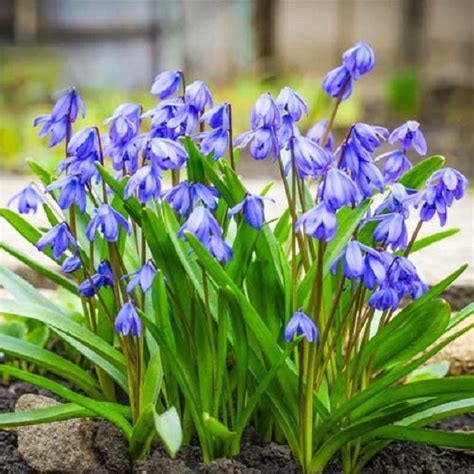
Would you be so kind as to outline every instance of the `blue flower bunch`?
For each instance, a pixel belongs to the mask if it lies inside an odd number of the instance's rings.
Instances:
[[[419,237],[423,224],[438,215],[442,227],[447,223],[448,210],[466,191],[467,179],[436,154],[411,165],[410,155],[426,156],[428,147],[419,123],[412,119],[392,130],[358,121],[341,134],[333,126],[340,102],[349,98],[356,82],[375,67],[375,55],[368,44],[360,42],[342,54],[342,64],[324,77],[322,87],[335,101],[327,118],[302,131],[300,120],[309,113],[305,100],[290,87],[284,87],[275,99],[269,92],[258,98],[250,113],[250,130],[233,139],[231,103],[214,104],[210,89],[200,80],[187,85],[182,70],[158,73],[150,90],[158,104],[147,112],[137,103],[121,104],[100,127],[72,130],[85,107],[76,89],[65,90],[49,115],[39,116],[40,136],[51,135],[49,146],[65,144],[65,155],[54,176],[37,161],[30,165],[40,179],[10,199],[20,215],[6,208],[0,215],[63,271],[55,272],[9,246],[1,247],[73,295],[75,310],[45,298],[8,270],[0,271],[0,281],[17,299],[0,301],[0,312],[39,320],[85,357],[86,367],[73,366],[61,356],[14,345],[10,336],[0,336],[0,350],[35,362],[84,390],[81,396],[42,375],[33,375],[12,366],[1,367],[1,372],[44,386],[69,402],[44,413],[22,413],[22,421],[39,422],[78,416],[101,416],[116,424],[128,439],[132,458],[143,458],[156,436],[171,455],[197,435],[204,461],[238,454],[243,433],[250,424],[267,440],[286,441],[305,472],[320,472],[338,452],[345,472],[356,472],[391,439],[431,440],[440,444],[462,447],[470,443],[463,434],[436,434],[421,427],[452,414],[452,402],[466,410],[472,409],[473,378],[410,381],[411,373],[471,325],[453,333],[453,329],[473,312],[472,304],[453,318],[448,304],[437,297],[464,270],[464,266],[430,289],[410,259],[412,253],[454,234],[456,229]],[[280,173],[285,209],[275,221],[266,221],[267,187],[259,194],[251,194],[237,174],[239,150],[245,149],[254,160],[272,159]],[[42,207],[51,227],[38,229],[24,218]],[[16,420],[0,414],[0,426],[10,426]]]

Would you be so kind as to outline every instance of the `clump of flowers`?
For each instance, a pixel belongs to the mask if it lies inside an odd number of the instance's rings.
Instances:
[[[182,71],[166,71],[157,76],[150,91],[160,100],[151,111],[143,111],[140,104],[121,104],[105,122],[105,131],[93,126],[74,132],[73,125],[86,108],[74,88],[61,95],[51,114],[37,118],[41,136],[51,134],[50,147],[65,142],[66,153],[55,178],[36,161],[32,166],[44,186],[45,194],[32,184],[11,199],[20,214],[35,212],[42,206],[52,228],[40,230],[7,208],[0,215],[64,271],[61,276],[8,246],[3,248],[75,295],[78,309],[72,318],[70,309],[46,300],[19,278],[4,270],[0,279],[17,300],[0,300],[0,312],[40,320],[87,359],[88,367],[74,367],[57,355],[51,360],[46,349],[33,352],[27,344],[13,350],[12,337],[0,335],[0,350],[34,361],[83,389],[82,396],[45,377],[5,365],[0,371],[45,387],[69,401],[66,406],[22,414],[22,420],[34,423],[63,419],[65,408],[73,416],[101,416],[116,424],[128,438],[132,458],[144,457],[156,435],[171,454],[197,434],[204,461],[237,454],[244,429],[251,423],[266,440],[286,441],[306,472],[318,472],[339,452],[345,472],[359,472],[365,463],[391,439],[407,439],[461,447],[471,442],[463,434],[432,432],[421,427],[453,413],[453,403],[462,410],[472,410],[472,377],[410,382],[407,376],[468,327],[441,341],[437,339],[472,313],[472,305],[453,318],[448,304],[436,297],[463,271],[463,267],[431,289],[423,282],[410,259],[412,253],[455,232],[449,230],[418,239],[422,224],[437,215],[444,226],[450,206],[464,195],[468,180],[456,170],[443,168],[444,158],[432,155],[413,167],[407,154],[427,155],[427,145],[418,121],[409,120],[391,132],[380,125],[354,122],[338,145],[332,131],[339,104],[350,97],[354,84],[375,67],[375,55],[367,43],[358,43],[342,55],[342,64],[324,77],[323,88],[336,101],[329,119],[318,122],[305,135],[297,125],[309,109],[301,95],[286,86],[275,99],[269,92],[258,98],[251,112],[250,130],[233,140],[231,104],[215,104],[207,86],[199,80],[186,85]],[[236,144],[257,160],[271,158],[280,171],[287,207],[275,223],[265,219],[265,192],[251,195],[237,174]],[[0,427],[17,423],[12,415],[0,415]],[[127,394],[128,404],[118,403],[118,388]],[[385,141],[395,148],[375,157]],[[414,231],[407,222],[410,216],[419,216]]]

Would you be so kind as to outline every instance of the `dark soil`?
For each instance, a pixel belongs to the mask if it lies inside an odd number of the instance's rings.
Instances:
[[[102,420],[96,420],[95,441],[98,453],[104,465],[103,473],[133,473],[188,474],[196,473],[269,474],[298,474],[302,472],[298,464],[293,458],[288,447],[274,443],[264,445],[250,429],[243,440],[241,452],[235,459],[218,459],[206,465],[202,463],[199,446],[185,446],[178,453],[176,459],[170,459],[159,444],[154,445],[151,453],[145,460],[136,462],[132,465],[127,455],[127,445],[119,430]],[[443,474],[447,473],[468,474],[474,473],[474,451],[470,453],[462,450],[446,449],[418,444],[394,442],[382,451],[367,465],[363,472],[369,474],[396,473],[400,474],[423,473]],[[0,473],[35,473],[22,459],[17,450],[17,437],[15,431],[0,431]],[[17,399],[24,393],[36,393],[52,397],[51,393],[23,382],[15,382],[10,384],[0,383],[0,412],[13,411]],[[448,430],[474,431],[474,414],[468,414],[434,424],[433,428]],[[342,473],[339,462],[335,459],[326,467],[325,473]]]

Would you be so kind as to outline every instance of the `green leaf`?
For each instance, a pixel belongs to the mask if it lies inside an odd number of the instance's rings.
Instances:
[[[159,437],[163,443],[168,453],[173,458],[181,446],[183,436],[182,431],[181,424],[176,408],[172,407],[165,412],[159,415],[158,415],[155,410],[154,415],[155,428]]]
[[[32,159],[27,159],[26,161],[32,172],[40,179],[42,183],[45,187],[49,185],[53,180],[53,178],[51,174],[37,161]]]
[[[155,407],[158,400],[163,379],[163,371],[160,357],[156,356],[149,360],[144,377],[144,381],[142,391],[141,406],[145,407],[149,405]]]
[[[40,409],[17,412],[0,414],[0,429],[11,428],[22,426],[32,425],[66,420],[74,418],[90,417],[94,417],[95,413],[74,403],[67,403],[59,405]]]
[[[26,325],[20,322],[14,321],[10,321],[8,322],[0,322],[0,334],[7,335],[5,336],[10,336],[17,339],[23,339],[27,333],[27,329]]]
[[[417,164],[410,170],[401,177],[400,182],[402,184],[406,187],[416,189],[420,189],[425,183],[428,178],[436,171],[443,167],[446,159],[440,155],[435,155],[425,159]]]
[[[445,377],[449,371],[450,365],[449,361],[441,361],[439,362],[425,365],[413,371],[406,379],[406,383],[410,383],[418,381],[426,380]]]
[[[9,336],[0,334],[0,350],[8,354],[33,363],[42,367],[70,381],[78,386],[90,395],[98,399],[102,399],[97,383],[88,373],[72,362],[57,355],[28,342]]]
[[[417,239],[411,249],[410,254],[414,253],[439,241],[454,235],[460,232],[459,228],[448,229],[448,230],[435,233],[423,238]]]
[[[459,324],[468,317],[474,314],[474,303],[471,303],[454,315],[450,320],[448,325],[448,329],[451,329]]]
[[[216,419],[210,416],[208,413],[204,412],[203,414],[203,418],[206,428],[212,436],[214,436],[223,440],[230,440],[236,436],[236,432],[228,430],[228,427]]]
[[[151,404],[145,405],[143,410],[134,426],[129,444],[129,452],[132,460],[143,459],[148,452],[155,433],[154,410],[154,406]]]

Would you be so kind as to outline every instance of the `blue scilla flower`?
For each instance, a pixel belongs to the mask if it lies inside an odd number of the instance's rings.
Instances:
[[[200,121],[203,122],[207,121],[210,127],[214,129],[223,129],[228,130],[230,126],[230,111],[228,103],[224,103],[214,107],[210,109],[202,115]]]
[[[294,121],[299,121],[303,114],[308,115],[308,107],[306,103],[299,94],[289,87],[282,88],[276,101],[281,110],[286,112]]]
[[[383,203],[375,209],[374,215],[378,215],[384,212],[395,212],[401,214],[406,218],[408,218],[410,213],[410,207],[419,203],[420,199],[418,191],[414,189],[407,188],[400,183],[396,183],[391,186],[391,191]]]
[[[10,198],[7,204],[9,206],[16,201],[19,214],[23,214],[36,213],[39,205],[43,202],[43,198],[35,187],[31,184],[30,184],[14,195]]]
[[[314,238],[328,242],[332,240],[336,234],[337,226],[336,213],[332,208],[327,206],[325,202],[318,203],[318,205],[302,214],[296,222],[296,231],[298,232],[302,229],[304,233]]]
[[[381,311],[392,310],[396,310],[400,303],[400,298],[396,290],[388,285],[383,285],[376,290],[368,299],[368,304],[375,309]]]
[[[217,160],[222,157],[225,153],[227,149],[229,141],[229,133],[227,129],[219,128],[208,132],[204,132],[194,135],[194,140],[202,140],[200,144],[200,149],[203,154],[207,155],[211,153],[214,160]]]
[[[53,253],[53,257],[58,260],[64,252],[67,251],[70,245],[72,246],[74,250],[77,250],[77,242],[71,233],[67,224],[63,222],[56,225],[42,236],[35,245],[42,252],[46,247],[51,246]]]
[[[380,156],[376,158],[376,161],[383,160],[383,173],[384,179],[386,183],[394,183],[398,181],[403,174],[407,171],[413,167],[411,163],[402,151],[398,150],[394,150]]]
[[[190,209],[200,202],[205,206],[213,210],[217,207],[217,200],[221,194],[214,187],[202,184],[203,183],[189,183],[185,180],[180,183],[171,189],[163,193],[163,197],[169,202],[172,208],[182,216],[188,215]]]
[[[71,124],[75,122],[80,111],[85,118],[85,105],[77,92],[73,87],[65,91],[58,99],[50,115],[43,115],[34,119],[34,127],[42,123],[42,127],[39,133],[40,138],[50,133],[50,141],[48,145],[50,147],[54,146],[66,138],[71,129]]]
[[[277,131],[277,136],[280,148],[281,149],[290,149],[291,147],[290,141],[293,137],[297,136],[301,136],[301,133],[297,126],[296,122],[292,118],[289,114],[285,114],[282,118],[281,124]]]
[[[124,198],[129,199],[136,191],[139,201],[142,203],[146,203],[152,199],[159,199],[161,194],[161,175],[157,167],[150,165],[144,165],[133,174],[127,183],[124,190]]]
[[[198,124],[199,120],[199,113],[197,109],[192,105],[183,103],[183,104],[178,106],[175,113],[173,117],[168,120],[167,125],[168,129],[178,129],[178,133],[182,135],[190,135],[194,133]]]
[[[369,72],[375,67],[375,56],[373,51],[367,43],[363,42],[358,42],[351,48],[345,51],[342,57],[344,66],[350,73],[353,79],[357,80],[360,76]]]
[[[328,124],[328,120],[324,119],[315,123],[309,130],[306,135],[307,138],[313,141],[322,147],[321,140]],[[334,147],[335,142],[333,134],[331,130],[328,135],[325,143],[323,148],[327,149],[328,151],[332,151]]]
[[[408,258],[400,256],[395,256],[391,255],[390,257],[386,256],[388,259],[392,259],[387,271],[387,282],[399,294],[400,300],[403,296],[408,295],[413,299],[419,299],[428,289],[427,285],[422,281],[417,272],[416,268]]]
[[[370,289],[374,289],[376,285],[381,285],[385,282],[386,278],[387,265],[385,260],[381,254],[375,250],[369,247],[363,246],[363,248],[366,252],[364,259],[364,269],[363,278],[365,286]]]
[[[96,128],[92,127],[87,127],[74,134],[71,139],[68,145],[67,151],[69,156],[73,156],[77,157],[81,159],[86,159],[93,154],[98,154],[99,148],[99,140]]]
[[[382,214],[373,219],[381,220],[374,231],[374,239],[377,241],[382,242],[386,245],[391,247],[394,251],[398,249],[406,249],[408,241],[408,235],[405,218],[402,214],[396,212],[392,213]]]
[[[127,172],[133,174],[138,169],[138,161],[140,150],[140,138],[138,137],[125,143],[114,144],[110,139],[107,139],[106,144],[104,149],[104,153],[111,158],[113,167],[115,170],[120,171],[125,168]]]
[[[188,155],[185,149],[181,143],[167,138],[152,138],[147,149],[146,156],[152,163],[162,170],[173,170],[181,168],[188,158]]]
[[[352,127],[351,134],[355,139],[363,148],[369,152],[373,152],[377,148],[381,146],[383,140],[384,140],[388,137],[389,133],[387,129],[383,127],[379,126],[374,126],[363,123],[357,123]]]
[[[203,243],[214,258],[218,261],[225,264],[233,257],[233,253],[232,249],[222,238],[215,235],[212,235],[207,242]]]
[[[336,150],[336,154],[340,154],[340,168],[350,171],[353,176],[358,174],[360,171],[360,164],[362,160],[367,162],[371,161],[371,157],[368,151],[363,148],[354,138],[350,137],[344,141],[342,145]]]
[[[63,262],[61,266],[62,271],[66,273],[71,273],[77,270],[81,267],[81,262],[80,258],[76,255],[72,255],[74,256],[67,257]]]
[[[347,174],[340,170],[332,166],[327,172],[325,178],[320,194],[322,199],[329,205],[336,210],[346,205],[353,205],[358,203],[360,199],[360,194],[355,184]]]
[[[131,335],[132,336],[141,336],[142,332],[142,324],[139,316],[137,312],[135,307],[132,302],[128,302],[123,305],[118,314],[115,320],[115,328],[116,332],[125,336]]]
[[[339,262],[342,261],[343,268],[343,272],[346,278],[353,279],[358,279],[362,277],[364,273],[364,263],[363,250],[366,247],[356,240],[351,240],[345,247],[343,251],[338,255],[331,265],[330,270],[332,274],[336,273]]]
[[[95,295],[102,287],[112,287],[114,279],[112,270],[110,265],[108,261],[103,261],[98,265],[97,269],[97,273],[88,278],[81,283],[78,288],[79,294],[87,297],[91,297]]]
[[[332,70],[327,73],[323,80],[322,85],[323,90],[330,96],[336,98],[342,94],[342,100],[349,98],[352,92],[352,80],[351,75],[348,69],[344,66],[340,66]]]
[[[254,228],[258,230],[262,228],[265,221],[264,210],[264,200],[269,199],[258,195],[248,194],[243,198],[245,199],[229,210],[228,214],[232,217],[239,212],[243,211],[244,216],[247,223]]]
[[[93,241],[97,230],[100,230],[106,240],[110,242],[114,242],[118,240],[119,234],[119,227],[121,227],[129,234],[131,230],[130,225],[125,218],[108,204],[103,204],[94,210],[94,214],[86,229],[86,235],[89,241]]]
[[[128,294],[132,293],[136,286],[140,286],[143,292],[147,292],[151,287],[153,283],[154,278],[156,274],[156,270],[154,266],[150,263],[146,263],[136,271],[121,278],[131,278],[127,285],[126,290]]]
[[[398,141],[401,144],[403,153],[407,151],[412,147],[422,156],[426,155],[427,151],[427,145],[423,134],[420,129],[420,124],[416,121],[410,120],[396,128],[389,136],[389,143],[393,144]]]
[[[311,177],[315,179],[321,176],[333,159],[332,154],[327,150],[321,147],[311,140],[303,136],[294,136],[291,140],[289,146],[292,147],[292,154],[294,158],[297,171],[299,176],[303,179],[307,177]],[[291,168],[291,160],[288,160],[285,171],[288,173]]]
[[[267,128],[278,127],[281,123],[281,117],[278,105],[271,95],[268,92],[261,95],[257,100],[252,110],[250,123],[253,130],[263,127]]]
[[[353,174],[353,178],[360,192],[364,198],[371,197],[377,188],[380,193],[384,193],[384,179],[381,172],[373,162],[372,160],[361,160],[359,164],[359,171],[357,174]]]
[[[108,135],[111,142],[117,144],[126,143],[136,136],[140,128],[141,112],[141,105],[134,103],[127,103],[121,105],[114,111],[113,115],[105,120],[103,124],[110,124]]]
[[[300,336],[304,336],[308,342],[313,343],[317,342],[318,335],[318,331],[316,326],[313,320],[308,317],[302,310],[299,310],[294,313],[288,322],[285,330],[284,337],[287,342],[291,342],[295,335]]]
[[[271,155],[275,161],[279,151],[279,144],[277,136],[274,129],[270,127],[260,127],[251,131],[245,132],[238,137],[235,142],[235,145],[242,148],[250,144],[249,150],[252,157],[257,160],[262,160]]]
[[[185,103],[190,106],[191,106],[199,113],[203,112],[206,106],[213,108],[213,99],[208,87],[204,82],[197,80],[187,86],[185,92]]]
[[[207,244],[211,236],[214,235],[218,237],[222,237],[222,232],[216,219],[208,209],[202,206],[197,206],[191,213],[186,221],[179,230],[178,236],[183,237],[187,231],[188,232],[196,236],[204,245]]]
[[[79,176],[83,183],[88,183],[93,179],[100,180],[100,174],[95,164],[99,161],[99,156],[93,152],[92,154],[84,158],[73,156],[68,157],[60,162],[57,167],[58,174],[65,172],[69,175]]]
[[[74,175],[70,175],[63,178],[56,180],[46,187],[45,191],[50,192],[56,189],[61,189],[61,191],[58,199],[58,203],[61,209],[69,209],[74,204],[76,204],[81,213],[84,213],[86,208],[87,200],[85,185],[80,176]]]
[[[151,118],[151,129],[160,129],[167,126],[168,122],[175,116],[177,109],[183,105],[183,100],[180,98],[173,98],[161,102],[154,108],[149,111],[142,114],[141,118]]]
[[[165,99],[169,97],[175,93],[179,88],[181,84],[183,76],[181,71],[177,70],[169,70],[161,73],[156,76],[150,91],[152,94],[157,96],[161,99]]]

